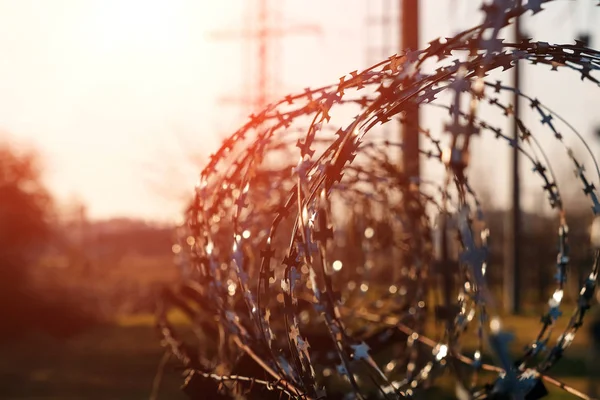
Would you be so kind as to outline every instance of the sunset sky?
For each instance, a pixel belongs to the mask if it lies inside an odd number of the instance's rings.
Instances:
[[[243,69],[251,65],[251,51],[243,47],[243,41],[216,41],[209,38],[209,33],[218,30],[244,29],[247,25],[246,5],[253,1],[155,0],[1,0],[0,5],[0,131],[13,141],[39,149],[45,168],[45,180],[60,203],[77,198],[86,203],[92,218],[127,216],[164,220],[173,219],[182,209],[181,196],[191,192],[201,165],[192,164],[193,157],[201,159],[215,150],[221,138],[243,122],[241,110],[217,103],[219,96],[241,93],[253,80],[251,72]],[[275,43],[280,53],[278,72],[280,94],[336,81],[345,73],[366,67],[365,13],[367,0],[270,0],[274,4],[281,4],[282,27],[305,24],[319,26],[321,34],[291,34]],[[533,93],[570,120],[583,133],[589,137],[595,153],[600,154],[599,140],[591,135],[592,127],[600,122],[598,111],[598,88],[588,83],[581,83],[577,75],[565,72],[555,84],[556,91],[548,90],[547,79],[557,80],[558,74],[539,69],[526,69],[526,92]],[[577,2],[558,1],[539,17],[524,20],[525,29],[537,39],[552,42],[570,42],[581,31],[593,29],[593,47],[600,48],[600,10],[593,1],[581,0]],[[450,35],[481,20],[474,0],[422,0],[422,46],[437,36]],[[485,157],[485,161],[494,167],[491,173],[501,187],[506,178],[503,170],[508,152],[503,148]],[[487,142],[478,148],[490,148]]]

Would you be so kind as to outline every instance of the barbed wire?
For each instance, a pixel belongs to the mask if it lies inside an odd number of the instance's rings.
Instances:
[[[585,47],[582,43],[555,45],[528,39],[510,44],[500,37],[502,29],[526,12],[537,15],[550,0],[529,0],[525,5],[509,0],[493,0],[482,7],[483,23],[449,38],[432,40],[426,50],[411,49],[360,72],[341,77],[337,84],[290,95],[264,109],[226,140],[203,169],[174,248],[181,268],[190,274],[180,287],[164,292],[157,315],[163,343],[189,370],[186,388],[191,398],[213,398],[286,396],[301,399],[408,398],[431,386],[446,371],[452,372],[465,398],[480,399],[505,395],[533,400],[545,396],[544,380],[580,396],[584,395],[546,375],[571,344],[591,304],[597,282],[600,254],[596,248],[589,275],[578,295],[577,306],[554,346],[549,343],[561,313],[570,255],[566,209],[552,167],[539,139],[544,132],[562,145],[596,217],[600,212],[596,188],[561,132],[565,128],[584,141],[574,128],[540,101],[501,81],[489,82],[488,74],[509,71],[518,61],[578,73],[582,80],[599,85],[592,73],[600,68],[600,52]],[[512,336],[504,329],[494,298],[486,282],[489,231],[479,198],[468,180],[471,139],[486,134],[517,148],[529,162],[559,219],[556,285],[539,332],[521,357],[513,361],[508,346]],[[420,126],[422,157],[446,171],[442,184],[407,175],[394,159],[404,144],[387,139],[379,127],[394,120],[406,123],[403,111],[415,102],[422,108],[445,109],[449,119],[433,130]],[[502,102],[500,95],[511,92],[528,101],[541,118],[535,129],[518,118],[519,140],[515,140],[479,116],[494,112],[497,118],[515,119],[514,105]],[[191,319],[199,348],[193,350],[177,338],[167,312],[176,306]],[[471,358],[463,355],[464,334],[475,324],[477,346]],[[482,383],[478,373],[484,369],[499,372],[495,380]],[[497,365],[483,365],[484,351],[492,355]],[[598,180],[600,171],[594,159]]]

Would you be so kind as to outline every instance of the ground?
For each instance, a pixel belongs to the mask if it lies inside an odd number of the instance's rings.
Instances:
[[[64,341],[41,337],[32,337],[0,347],[0,399],[101,399],[105,400],[136,399],[149,399],[152,389],[152,383],[163,352],[159,345],[157,334],[152,324],[152,317],[143,315],[120,319],[112,324],[98,328],[86,334]],[[584,331],[567,354],[567,358],[561,361],[553,372],[553,376],[583,391],[587,389],[585,377],[585,359],[588,349]],[[157,399],[182,400],[186,398],[179,392],[180,376],[175,364],[170,364],[167,368]],[[535,318],[509,318],[506,325],[520,328],[516,343],[518,349],[526,340],[534,335],[532,329],[538,326]],[[561,391],[553,390],[550,399],[576,399]]]
[[[0,368],[0,399],[98,399],[109,400],[132,399],[148,399],[151,393],[152,384],[162,353],[156,332],[150,324],[139,324],[131,326],[119,324],[99,328],[65,342],[48,338],[32,337],[15,344],[11,344],[1,349]],[[180,380],[174,365],[170,365],[165,375],[158,398],[176,400],[185,398],[179,391]]]

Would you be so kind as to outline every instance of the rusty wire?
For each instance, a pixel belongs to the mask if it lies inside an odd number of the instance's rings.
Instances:
[[[342,77],[337,84],[289,95],[253,116],[221,145],[202,172],[175,247],[180,267],[192,272],[178,289],[164,291],[157,317],[164,343],[195,378],[191,398],[205,398],[208,390],[225,399],[238,394],[260,399],[274,393],[294,398],[407,398],[431,386],[444,372],[451,372],[469,398],[490,398],[499,394],[534,399],[544,396],[543,380],[576,392],[546,375],[571,344],[591,303],[596,286],[600,257],[598,250],[569,322],[553,346],[550,342],[565,292],[569,258],[567,213],[554,173],[539,138],[547,134],[561,144],[593,208],[590,217],[600,214],[596,188],[565,138],[563,129],[581,137],[569,124],[540,101],[500,81],[490,81],[488,75],[508,71],[519,61],[581,75],[581,80],[600,85],[592,74],[600,68],[600,53],[579,43],[555,45],[529,39],[510,44],[501,38],[501,32],[518,16],[538,13],[549,0],[529,0],[525,5],[509,0],[494,0],[482,7],[483,23],[449,38],[433,40],[426,49],[393,56],[365,70]],[[489,135],[518,149],[530,164],[559,220],[556,287],[538,334],[519,360],[513,360],[507,346],[512,337],[502,326],[495,301],[486,282],[489,232],[478,196],[468,181],[472,137]],[[446,175],[440,183],[406,175],[395,160],[403,145],[389,139],[379,127],[391,121],[404,120],[403,111],[414,102],[422,108],[446,109],[448,117],[440,125],[421,128],[421,158],[442,167]],[[501,118],[514,119],[513,105],[500,100],[503,92],[517,92],[541,118],[535,128],[518,119],[519,139],[515,141],[481,116],[483,108]],[[200,337],[196,350],[184,345],[167,316],[173,305],[187,313]],[[476,331],[477,349],[473,358],[462,354],[463,337],[468,328]],[[497,379],[482,383],[477,374],[484,369],[499,371]],[[484,351],[492,355],[497,365],[488,367],[481,362]],[[438,327],[433,338],[423,340],[432,323]]]

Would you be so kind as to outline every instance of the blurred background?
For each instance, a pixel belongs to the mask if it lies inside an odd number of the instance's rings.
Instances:
[[[0,5],[0,308],[0,399],[76,398],[121,399],[149,398],[162,351],[152,324],[153,295],[180,277],[173,264],[173,230],[205,160],[251,113],[285,94],[338,81],[339,77],[400,52],[403,0],[336,0],[322,1],[242,0],[214,1],[196,0],[1,0]],[[551,293],[558,223],[525,165],[521,165],[522,239],[532,246],[521,247],[519,312],[508,320],[517,327],[531,324],[532,330]],[[493,238],[490,283],[500,294],[506,283],[503,272],[507,211],[510,207],[510,149],[484,138],[476,143],[471,178],[485,205]],[[600,124],[594,88],[573,75],[522,67],[521,90],[534,95],[565,117],[587,140],[594,154],[600,154]],[[593,1],[553,2],[542,15],[522,18],[522,35],[546,42],[571,43],[577,38],[596,48],[600,46],[600,10]],[[421,48],[436,37],[447,37],[480,22],[479,0],[420,0],[417,38]],[[570,186],[572,170],[555,170],[569,203],[572,250],[571,291],[583,281],[590,264],[589,240],[590,212],[577,186]],[[580,334],[568,360],[556,370],[562,379],[585,390],[586,350],[591,338]],[[161,387],[160,397],[180,399],[178,371],[168,372]],[[522,118],[532,121],[539,117],[523,106]],[[436,121],[436,114],[422,113],[421,121]],[[555,156],[550,138],[547,147],[551,159]],[[436,175],[423,164],[422,175]],[[391,125],[389,135],[398,134]]]

